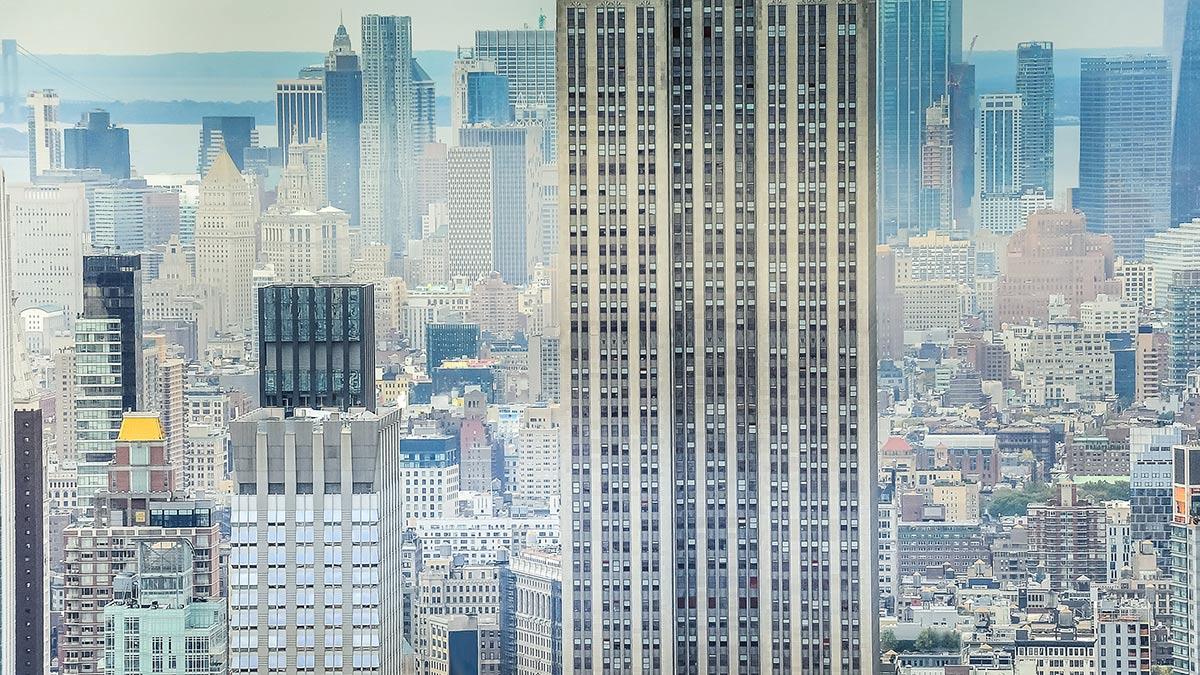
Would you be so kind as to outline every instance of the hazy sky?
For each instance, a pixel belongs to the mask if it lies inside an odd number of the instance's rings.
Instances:
[[[513,28],[535,23],[542,11],[552,26],[554,0],[346,0],[342,3],[317,0],[0,0],[0,37],[13,37],[36,53],[90,53],[123,54],[212,51],[326,51],[337,21],[337,9],[343,9],[356,47],[358,17],[365,13],[403,14],[413,16],[415,49],[449,49],[472,43],[475,28]],[[978,50],[1010,49],[1021,40],[1051,40],[1060,48],[1091,47],[1153,47],[1161,44],[1161,0],[965,0],[964,39],[979,34]]]

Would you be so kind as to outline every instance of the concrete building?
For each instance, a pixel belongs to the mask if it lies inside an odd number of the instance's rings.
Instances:
[[[252,191],[227,152],[221,151],[216,157],[201,183],[195,235],[196,276],[199,283],[212,289],[216,302],[215,329],[220,332],[250,332],[254,317],[251,312],[252,278],[256,254],[256,240],[255,225],[257,212]]]
[[[448,206],[448,273],[451,278],[461,276],[473,281],[497,269],[494,254],[496,249],[493,189],[493,150],[488,147],[456,147],[448,149],[447,158],[449,185],[447,194]]]
[[[1156,624],[1152,606],[1144,600],[1101,598],[1096,608],[1097,645],[1096,650],[1096,673],[1106,675],[1149,675],[1152,671],[1151,646],[1151,630]]]
[[[949,235],[930,231],[928,234],[910,237],[906,247],[895,249],[897,273],[895,282],[902,283],[919,282],[950,279],[963,284],[974,284],[976,275],[976,248],[970,240],[953,238]]]
[[[501,565],[468,565],[458,557],[428,561],[419,575],[417,594],[413,608],[413,645],[423,672],[460,672],[457,668],[450,670],[447,666],[447,629],[452,630],[470,618],[477,618],[495,632],[486,640],[494,644],[486,650],[490,656],[486,660],[495,664],[489,670],[471,670],[472,655],[478,659],[483,648],[477,643],[464,645],[465,653],[459,653],[468,672],[499,673],[499,611],[501,603],[500,584]]]
[[[966,287],[953,280],[941,280],[901,283],[896,285],[896,292],[902,301],[903,311],[903,331],[921,332],[940,329],[952,333],[961,329],[964,305],[961,295]]]
[[[1106,527],[1106,511],[1104,506],[1080,500],[1074,483],[1064,480],[1055,484],[1055,494],[1049,504],[1030,504],[1028,512],[1030,554],[1035,564],[1044,568],[1049,578],[1051,588],[1066,589],[1083,575],[1097,583],[1107,578]]]
[[[16,297],[15,309],[19,311],[32,306],[51,304],[64,307],[70,321],[81,308],[83,292],[83,258],[88,246],[88,205],[84,186],[80,184],[54,184],[50,185],[10,185],[7,194],[9,209],[12,262],[12,290]]]
[[[1142,311],[1150,310],[1156,306],[1156,277],[1154,264],[1148,261],[1138,262],[1127,261],[1122,258],[1118,258],[1115,263],[1114,274],[1115,278],[1121,281],[1123,291],[1122,297]],[[1150,239],[1146,245],[1150,247]]]
[[[514,505],[533,510],[543,510],[553,514],[558,512],[561,492],[559,473],[563,431],[558,418],[560,411],[559,406],[534,405],[526,407],[523,412],[523,422],[518,438],[516,469],[512,487]]]
[[[563,599],[561,554],[540,549],[526,549],[512,558],[508,568],[514,578],[515,602],[512,620],[515,642],[513,672],[518,675],[561,675],[563,671]],[[507,617],[502,617],[502,624],[509,622]]]
[[[1172,80],[1168,60],[1154,56],[1128,56],[1115,58],[1084,58],[1081,65],[1080,94],[1080,183],[1075,200],[1076,205],[1087,217],[1089,231],[1111,235],[1116,254],[1135,260],[1143,256],[1145,239],[1170,227],[1171,206]]]
[[[31,180],[43,174],[63,167],[62,131],[59,125],[59,112],[60,100],[56,91],[49,89],[29,91],[25,102],[29,112],[27,120],[29,175]]]
[[[350,214],[326,203],[324,187],[314,187],[308,177],[299,144],[293,144],[288,156],[288,165],[279,187],[277,201],[259,219],[261,248],[264,259],[274,267],[278,281],[282,283],[307,284],[325,278],[347,277],[351,270],[351,247]]]
[[[1050,406],[1082,400],[1103,400],[1115,394],[1113,359],[1111,347],[1104,333],[1080,329],[1069,326],[1053,326],[1045,329],[1035,329],[1030,335],[1027,352],[1021,362],[1026,388],[1036,398],[1036,404]]]
[[[1053,199],[1043,190],[1035,188],[1025,190],[1017,194],[1004,195],[994,194],[978,203],[978,229],[1001,235],[1008,235],[1025,227],[1031,215],[1044,211],[1053,210],[1054,204]]]
[[[1005,261],[997,292],[996,324],[1026,322],[1032,319],[1042,322],[1047,321],[1047,309],[1051,295],[1064,297],[1069,312],[1074,313],[1082,302],[1092,300],[1101,292],[1117,298],[1121,291],[1119,282],[1113,279],[1114,259],[1111,237],[1086,232],[1082,213],[1041,212],[1031,216],[1025,229],[1014,233],[1009,240],[1004,256]]]
[[[512,339],[517,332],[524,332],[523,317],[519,311],[518,291],[514,285],[502,279],[500,273],[494,272],[481,277],[471,288],[471,300],[468,319],[484,333],[498,339]]]
[[[399,484],[405,488],[404,498],[399,507],[398,517],[400,523],[409,526],[415,521],[451,517],[456,509],[459,492],[460,451],[457,437],[436,434],[406,435],[399,442]]]
[[[1094,300],[1080,303],[1079,308],[1079,317],[1082,328],[1086,331],[1093,331],[1103,333],[1122,333],[1133,334],[1138,330],[1140,309],[1137,305],[1122,298],[1099,294]]]
[[[402,496],[394,462],[402,425],[399,411],[310,412],[305,416],[287,416],[279,408],[259,408],[235,420],[231,426],[234,493],[231,512],[230,577],[230,673],[287,673],[320,668],[327,673],[391,673],[402,655],[397,600],[381,579],[391,579],[398,572],[400,534],[392,514]]]
[[[559,138],[560,225],[564,236],[560,281],[564,338],[563,391],[573,412],[570,457],[563,456],[564,551],[572,557],[562,584],[571,590],[571,619],[564,628],[564,666],[574,673],[616,668],[630,673],[724,671],[863,672],[877,662],[874,513],[875,429],[871,303],[854,301],[872,284],[874,167],[875,4],[818,2],[790,8],[762,1],[723,14],[725,31],[699,30],[711,18],[701,2],[619,8],[604,0],[558,4],[558,87],[563,133]],[[781,98],[744,101],[745,91],[796,91],[804,83],[805,114]],[[824,191],[795,172],[810,165],[830,178]],[[823,243],[802,251],[780,245],[815,235]],[[768,187],[772,184],[805,185],[783,199]],[[818,365],[837,361],[842,375],[822,374]],[[750,59],[777,67],[736,70]],[[629,190],[616,187],[613,173],[630,177]],[[826,60],[807,58],[827,44]],[[754,31],[756,40],[725,39]],[[800,300],[815,291],[825,303]],[[632,48],[644,59],[624,59]]]

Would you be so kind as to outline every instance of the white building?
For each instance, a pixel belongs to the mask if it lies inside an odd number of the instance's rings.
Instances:
[[[560,469],[563,429],[559,423],[560,406],[532,405],[524,408],[522,425],[517,438],[517,453],[515,481],[512,487],[514,507],[546,511],[552,514],[558,514],[560,499]]]
[[[253,279],[256,245],[255,223],[257,215],[254,197],[250,187],[226,152],[221,151],[201,183],[195,238],[197,280],[214,291],[217,300],[215,329],[219,331],[249,332],[255,323],[255,316],[252,311]]]
[[[1096,629],[1097,635],[1096,658],[1096,675],[1147,675],[1151,674],[1152,654],[1150,633],[1157,623],[1153,615],[1153,607],[1144,599],[1123,598],[1119,599],[1101,597],[1096,605]]]
[[[410,526],[422,545],[422,558],[424,562],[460,555],[467,564],[491,564],[526,548],[541,548],[558,546],[561,526],[557,516],[542,516],[523,518],[492,516],[450,517],[416,520]]]
[[[1173,279],[1175,273],[1190,269],[1200,268],[1200,218],[1160,232],[1145,240],[1145,250],[1143,262],[1152,265],[1154,270],[1154,287],[1153,298],[1156,306],[1165,306],[1167,301],[1167,289]]]
[[[538,549],[527,549],[512,558],[509,567],[515,582],[516,675],[554,675],[563,672],[562,655],[562,559],[557,552]]]
[[[399,521],[407,527],[425,520],[453,517],[457,505],[459,490],[460,455],[457,437],[437,434],[406,435],[399,443],[398,481],[404,490],[404,498],[400,506]]]
[[[96,186],[89,191],[89,223],[92,246],[99,251],[128,253],[143,250],[146,242],[146,218],[145,199],[146,189],[124,185]]]
[[[323,186],[314,185],[313,173],[323,174],[323,159],[318,171],[311,170],[305,159],[305,150],[316,144],[293,143],[289,149],[287,166],[278,188],[277,201],[260,217],[260,237],[263,256],[274,268],[278,282],[309,284],[319,277],[342,277],[351,273],[351,244],[349,226],[350,214],[327,204]],[[324,152],[309,152],[313,156],[324,156]]]
[[[231,428],[235,493],[232,499],[229,569],[230,674],[319,672],[361,675],[389,672],[402,656],[399,617],[383,579],[393,579],[398,569],[399,528],[391,509],[399,498],[395,459],[402,421],[400,411],[333,413],[310,412],[309,416],[285,418],[282,410],[260,408],[234,421]]]
[[[981,199],[994,195],[1015,195],[1020,193],[1022,187],[1021,142],[1023,99],[1020,94],[986,94],[979,96],[975,146],[976,150],[976,188]]]
[[[449,184],[448,189],[448,273],[451,277],[464,276],[470,283],[495,270],[492,183],[492,150],[487,147],[454,147],[447,151]]]
[[[16,296],[16,310],[37,305],[52,304],[64,307],[70,320],[81,310],[83,281],[83,257],[88,245],[88,205],[84,186],[80,184],[57,184],[53,185],[11,185],[8,190],[12,252],[12,289]]]
[[[1027,352],[1021,365],[1026,380],[1026,389],[1033,391],[1038,405],[1053,405],[1057,402],[1104,399],[1114,394],[1114,375],[1111,348],[1103,333],[1066,327],[1054,327],[1047,329],[1036,329],[1031,334]]]
[[[974,283],[976,268],[976,252],[974,244],[970,240],[954,239],[949,235],[931,231],[926,234],[910,237],[905,247],[896,248],[897,283],[904,283],[948,279],[969,285]]]
[[[27,130],[29,141],[29,176],[32,178],[63,166],[63,138],[59,120],[60,97],[53,89],[30,91],[25,101],[29,111]]]
[[[184,446],[185,464],[183,477],[183,487],[190,495],[211,498],[216,494],[224,492],[228,478],[226,469],[227,465],[229,436],[225,428],[211,424],[199,423],[187,425]]]
[[[1030,215],[1038,212],[1052,209],[1054,205],[1053,200],[1040,187],[1017,194],[1007,194],[989,195],[981,199],[979,205],[978,224],[980,228],[996,234],[1007,235],[1024,228]]]
[[[1155,268],[1152,262],[1137,262],[1127,261],[1122,258],[1118,258],[1115,263],[1114,277],[1121,281],[1124,299],[1133,304],[1141,310],[1149,310],[1155,306]]]
[[[1132,334],[1137,330],[1139,317],[1139,307],[1134,303],[1124,299],[1101,294],[1095,300],[1080,303],[1079,309],[1082,328],[1086,331],[1093,331],[1101,333],[1115,333],[1119,332]]]
[[[1120,578],[1121,571],[1131,565],[1133,546],[1130,523],[1131,507],[1128,501],[1113,500],[1104,502],[1106,513],[1106,548],[1108,574],[1107,583],[1117,583]]]

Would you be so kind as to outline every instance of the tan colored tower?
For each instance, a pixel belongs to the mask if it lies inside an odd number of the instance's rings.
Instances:
[[[222,149],[201,182],[195,236],[197,279],[199,283],[212,289],[217,298],[214,324],[218,332],[239,332],[251,330],[254,322],[251,307],[253,289],[252,276],[256,254],[255,223],[258,215],[250,186],[238,170],[227,152]]]
[[[873,321],[875,9],[874,0],[559,0],[557,22],[560,261],[563,398],[571,416],[570,450],[562,458],[565,668],[574,673],[867,673],[877,663]]]

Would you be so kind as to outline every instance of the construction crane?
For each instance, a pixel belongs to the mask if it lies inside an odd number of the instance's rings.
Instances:
[[[962,64],[951,64],[950,73],[947,82],[949,88],[956,88],[961,82],[961,74],[964,69],[953,67],[956,65],[964,65],[969,63],[974,51],[979,35],[975,33],[970,42],[969,47],[962,60]]]

